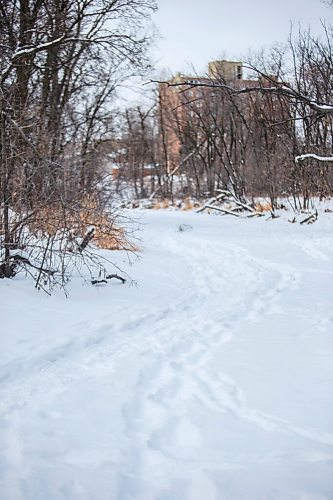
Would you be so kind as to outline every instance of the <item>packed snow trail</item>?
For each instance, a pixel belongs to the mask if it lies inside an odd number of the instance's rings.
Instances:
[[[284,221],[241,221],[202,215],[166,212],[142,214],[142,256],[129,270],[139,286],[110,285],[93,289],[72,283],[70,300],[59,295],[51,298],[31,293],[31,283],[3,282],[0,289],[7,312],[2,338],[3,352],[0,368],[0,498],[4,500],[204,500],[333,499],[333,460],[332,275],[333,250],[332,221],[328,217],[313,227],[290,226]],[[179,223],[191,224],[189,231],[178,232]],[[118,254],[118,265],[127,266],[125,257]]]

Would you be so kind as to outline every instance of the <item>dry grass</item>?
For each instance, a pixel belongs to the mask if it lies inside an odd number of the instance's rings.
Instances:
[[[183,200],[175,200],[173,201],[167,198],[165,198],[161,200],[153,200],[153,203],[152,208],[156,210],[168,209],[169,208],[173,207],[181,210],[186,211],[192,210],[199,207],[200,205],[201,204],[191,198],[186,198]]]
[[[264,213],[272,211],[272,206],[269,202],[265,201],[260,201],[255,203],[255,208],[256,212],[260,213]]]
[[[128,239],[124,228],[118,226],[114,216],[102,210],[94,198],[90,197],[86,197],[78,206],[65,206],[59,203],[55,203],[35,211],[32,218],[28,222],[28,226],[31,232],[35,234],[41,234],[45,236],[55,236],[56,234],[65,230],[75,239],[83,238],[91,228],[94,228],[94,235],[92,242],[96,247],[111,250],[117,250],[138,251],[138,248]]]
[[[162,209],[166,209],[173,205],[172,204],[171,200],[170,200],[166,198],[160,201],[156,201],[153,206],[153,208],[157,210]]]
[[[195,207],[195,203],[192,199],[188,198],[186,198],[182,204],[182,207],[181,207],[183,211],[193,210]]]

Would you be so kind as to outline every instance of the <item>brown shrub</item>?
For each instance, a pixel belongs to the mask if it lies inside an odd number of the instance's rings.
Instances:
[[[111,250],[118,250],[137,251],[138,249],[133,243],[128,240],[125,229],[117,225],[116,217],[100,208],[95,198],[91,197],[85,197],[80,203],[74,206],[66,206],[58,202],[41,208],[34,211],[32,218],[28,222],[28,226],[30,231],[35,234],[41,234],[45,236],[54,236],[59,232],[67,231],[73,239],[84,237],[93,226],[94,234],[92,241],[96,247]]]
[[[269,202],[265,201],[260,201],[255,203],[255,208],[256,212],[260,213],[264,213],[272,211],[272,206]]]

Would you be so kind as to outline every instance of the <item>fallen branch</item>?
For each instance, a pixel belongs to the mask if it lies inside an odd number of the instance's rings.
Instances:
[[[241,207],[245,210],[252,212],[255,212],[255,209],[249,205],[245,203],[240,200],[230,191],[225,190],[221,190],[221,195],[223,195],[226,197],[231,197],[236,205],[240,206]]]
[[[204,208],[216,210],[222,212],[227,215],[232,215],[238,217],[240,217],[240,214],[236,212],[226,209],[219,207],[218,207],[211,205],[205,205],[205,207]]]
[[[103,284],[101,283],[107,284],[107,281],[104,279],[100,280],[91,280],[91,284],[94,285],[99,284]]]
[[[117,279],[121,281],[122,281],[123,285],[126,281],[126,279],[116,274],[111,274],[106,276],[106,279],[109,280],[113,278]]]
[[[257,216],[257,213],[255,209],[246,203],[238,199],[231,191],[225,190],[217,190],[221,193],[212,198],[195,212],[199,213],[203,211],[208,208],[219,210],[227,214],[236,215],[236,211],[243,210],[250,212],[251,216]],[[232,210],[224,209],[215,206],[214,204],[221,200],[227,200],[231,201],[230,198],[231,198],[233,203],[238,207]]]
[[[91,284],[93,285],[102,284],[107,284],[107,280],[110,280],[114,278],[119,280],[124,284],[126,281],[126,279],[116,274],[111,274],[104,277],[106,278],[103,279],[95,279],[91,280]]]
[[[262,217],[265,215],[264,213],[260,212],[255,212],[251,213],[245,216],[247,218]]]
[[[301,225],[306,224],[313,224],[318,218],[318,213],[316,209],[316,212],[300,222]]]
[[[225,196],[224,192],[208,200],[207,204],[206,204],[202,206],[198,209],[197,208],[196,213],[200,213],[201,211],[205,210],[206,206],[216,202],[223,198],[225,198]]]

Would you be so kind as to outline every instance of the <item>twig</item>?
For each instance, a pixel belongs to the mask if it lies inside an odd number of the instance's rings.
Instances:
[[[117,279],[121,281],[122,281],[123,285],[126,281],[126,279],[116,274],[111,274],[106,276],[106,279],[109,280],[113,278]]]

